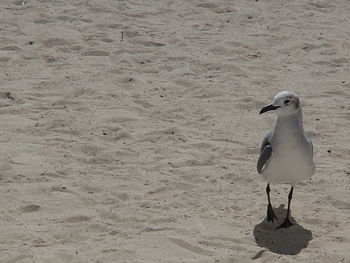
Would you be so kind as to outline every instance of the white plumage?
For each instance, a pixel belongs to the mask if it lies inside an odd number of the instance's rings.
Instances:
[[[290,203],[292,196],[294,186],[302,181],[311,177],[315,171],[315,166],[313,160],[313,146],[310,138],[304,132],[302,120],[302,111],[301,102],[298,96],[294,92],[284,91],[275,96],[272,103],[261,110],[259,114],[275,109],[278,116],[274,130],[266,135],[263,141],[257,167],[258,172],[263,175],[264,179],[268,182],[267,191],[269,203],[267,217],[268,221],[273,221],[276,217],[273,212],[270,201],[269,192],[270,192],[269,183],[290,184],[292,188],[289,197],[287,218],[281,227],[287,227],[292,225],[288,220]]]

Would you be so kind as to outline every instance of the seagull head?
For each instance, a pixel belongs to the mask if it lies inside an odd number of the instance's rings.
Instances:
[[[278,93],[274,98],[271,104],[261,109],[260,114],[267,112],[267,111],[276,110],[276,113],[280,116],[284,116],[291,115],[295,114],[299,112],[301,108],[301,103],[299,98],[295,93],[288,91],[285,91]]]

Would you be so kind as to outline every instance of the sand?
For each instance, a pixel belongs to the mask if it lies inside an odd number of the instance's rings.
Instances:
[[[345,0],[260,1],[198,0],[161,1],[115,0],[1,0],[0,5],[0,178],[1,220],[0,261],[8,263],[104,262],[137,263],[172,262],[228,263],[243,262],[350,262],[350,170],[349,166],[350,154],[350,73],[349,67],[350,43],[350,2]],[[261,139],[272,127],[276,117],[273,112],[258,116],[259,110],[270,102],[275,94],[284,90],[294,91],[302,98],[305,130],[309,131],[314,143],[317,172],[312,178],[296,187],[292,204],[292,216],[296,225],[286,230],[277,230],[265,221],[266,209],[265,183],[255,170]],[[289,185],[271,185],[272,202],[279,217],[284,217]]]

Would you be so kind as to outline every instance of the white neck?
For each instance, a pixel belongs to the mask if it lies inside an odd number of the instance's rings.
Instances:
[[[286,115],[282,115],[278,116],[276,124],[275,133],[274,135],[279,137],[279,136],[283,137],[287,135],[288,134],[294,134],[295,138],[297,138],[300,136],[304,136],[304,133],[302,121],[302,113],[301,108],[296,114]]]

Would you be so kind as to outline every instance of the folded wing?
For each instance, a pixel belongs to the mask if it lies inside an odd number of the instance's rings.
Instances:
[[[272,155],[272,151],[273,152],[271,144],[270,144],[272,136],[273,136],[273,132],[271,130],[265,137],[262,143],[260,154],[257,164],[257,170],[259,174],[264,170],[268,163]]]

